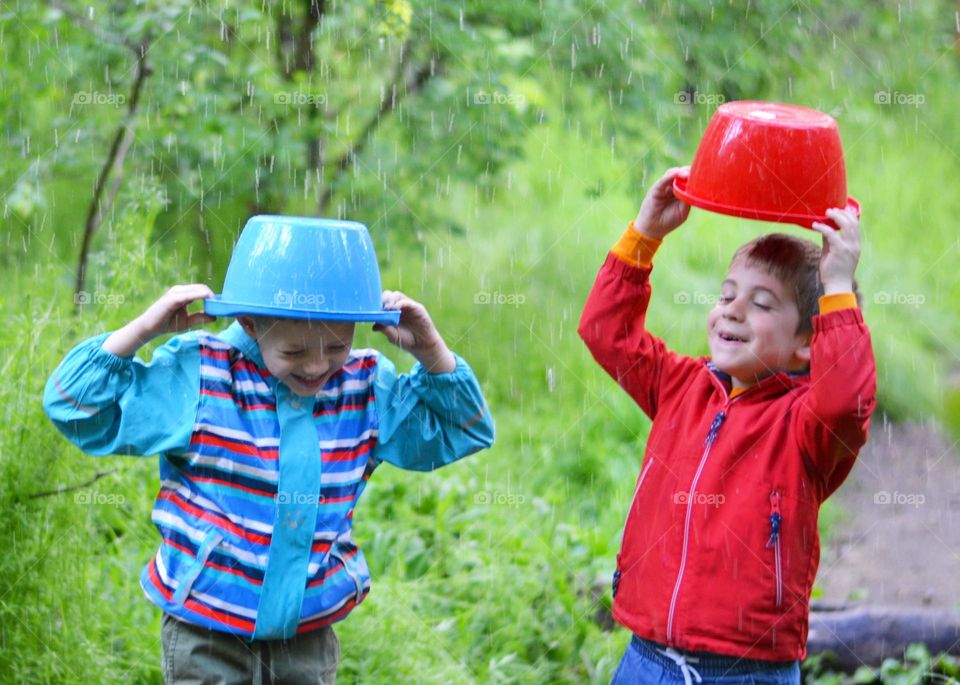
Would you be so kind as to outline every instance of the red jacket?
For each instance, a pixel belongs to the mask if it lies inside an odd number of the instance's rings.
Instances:
[[[869,418],[875,406],[875,366],[869,334],[858,309],[845,309],[815,316],[809,375],[774,374],[731,399],[728,378],[705,358],[692,358],[669,351],[662,341],[645,330],[644,320],[651,293],[650,268],[633,267],[610,253],[600,271],[582,314],[578,331],[599,364],[629,393],[653,422],[624,531],[615,574],[613,618],[640,637],[679,648],[757,659],[788,661],[805,658],[809,599],[819,561],[818,512],[820,505],[845,480],[867,435]]]

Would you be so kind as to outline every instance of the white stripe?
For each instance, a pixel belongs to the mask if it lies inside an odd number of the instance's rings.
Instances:
[[[204,336],[202,339],[203,344],[212,349],[219,350],[230,350],[233,348],[228,344],[220,341],[212,337],[208,336]]]
[[[278,483],[278,471],[263,469],[247,465],[241,464],[231,459],[213,456],[200,456],[193,453],[187,453],[189,457],[191,464],[205,465],[214,467],[229,473],[240,473],[254,476],[273,484]]]
[[[191,591],[190,595],[208,605],[222,610],[237,614],[255,620],[257,616],[256,610],[244,607],[228,602],[224,601],[206,593]]]
[[[365,464],[347,472],[323,472],[321,476],[321,483],[343,483],[359,479],[363,474],[366,468],[366,464]]]
[[[365,390],[370,384],[370,380],[352,380],[344,380],[337,386],[333,388],[319,391],[315,396],[319,399],[332,399],[338,397],[339,395],[350,391]]]
[[[272,394],[272,390],[264,381],[244,380],[233,380],[233,387],[246,392],[254,392],[264,394]]]
[[[203,431],[232,440],[252,443],[261,448],[270,449],[279,447],[279,438],[267,437],[254,437],[249,432],[245,431],[227,428],[207,423],[196,423],[193,431]]]
[[[152,516],[154,523],[164,524],[181,532],[186,535],[199,546],[206,534],[194,528],[182,517],[167,511],[155,509]],[[269,556],[268,554],[255,554],[246,549],[241,548],[225,540],[219,546],[230,552],[232,556],[243,562],[262,569],[266,568]],[[231,536],[232,532],[213,526],[219,530]]]
[[[235,513],[224,512],[216,503],[179,482],[170,480],[162,480],[161,487],[175,491],[184,499],[193,504],[218,513],[226,517],[235,524],[265,535],[272,535],[273,529],[272,524],[241,516]]]
[[[232,383],[232,376],[229,370],[218,367],[211,364],[201,363],[201,375],[205,377],[211,378],[224,381],[228,383]]]
[[[368,429],[357,437],[329,440],[319,440],[319,445],[321,449],[334,450],[350,448],[358,446],[364,442],[377,435],[377,431],[373,429]]]

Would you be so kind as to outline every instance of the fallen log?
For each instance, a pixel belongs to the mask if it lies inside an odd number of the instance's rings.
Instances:
[[[809,656],[831,652],[836,659],[838,668],[851,673],[862,665],[879,666],[885,658],[902,659],[907,645],[922,642],[933,656],[944,652],[960,656],[960,612],[951,610],[892,607],[863,607],[851,606],[829,607],[812,605],[807,647]]]

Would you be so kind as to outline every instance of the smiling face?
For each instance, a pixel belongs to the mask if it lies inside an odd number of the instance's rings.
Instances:
[[[248,335],[257,341],[264,363],[271,374],[297,395],[303,397],[314,397],[329,378],[341,368],[350,353],[355,326],[353,322],[308,321],[242,316],[237,318]]]
[[[720,300],[707,317],[709,347],[714,364],[732,377],[733,387],[748,387],[765,377],[779,371],[798,371],[807,368],[810,358],[809,345],[810,333],[800,332],[800,315],[795,295],[778,279],[758,265],[748,264],[744,258],[735,258],[722,285]]]

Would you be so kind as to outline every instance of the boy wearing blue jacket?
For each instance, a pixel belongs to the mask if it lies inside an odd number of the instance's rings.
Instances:
[[[86,340],[69,353],[47,382],[43,406],[59,430],[78,447],[91,454],[159,455],[161,486],[151,515],[163,541],[139,578],[146,596],[162,610],[163,675],[169,683],[304,682],[334,683],[340,647],[330,625],[346,616],[369,592],[369,567],[351,534],[354,509],[373,470],[384,460],[407,470],[430,471],[493,444],[494,425],[475,375],[464,360],[449,350],[423,305],[396,291],[382,293],[383,312],[401,312],[396,326],[383,317],[373,328],[419,361],[410,374],[398,374],[393,364],[374,350],[351,349],[355,321],[237,314],[237,321],[220,334],[187,330],[214,319],[187,306],[215,296],[205,284],[175,286],[122,329]],[[177,333],[145,363],[133,355],[144,344],[167,333]]]

